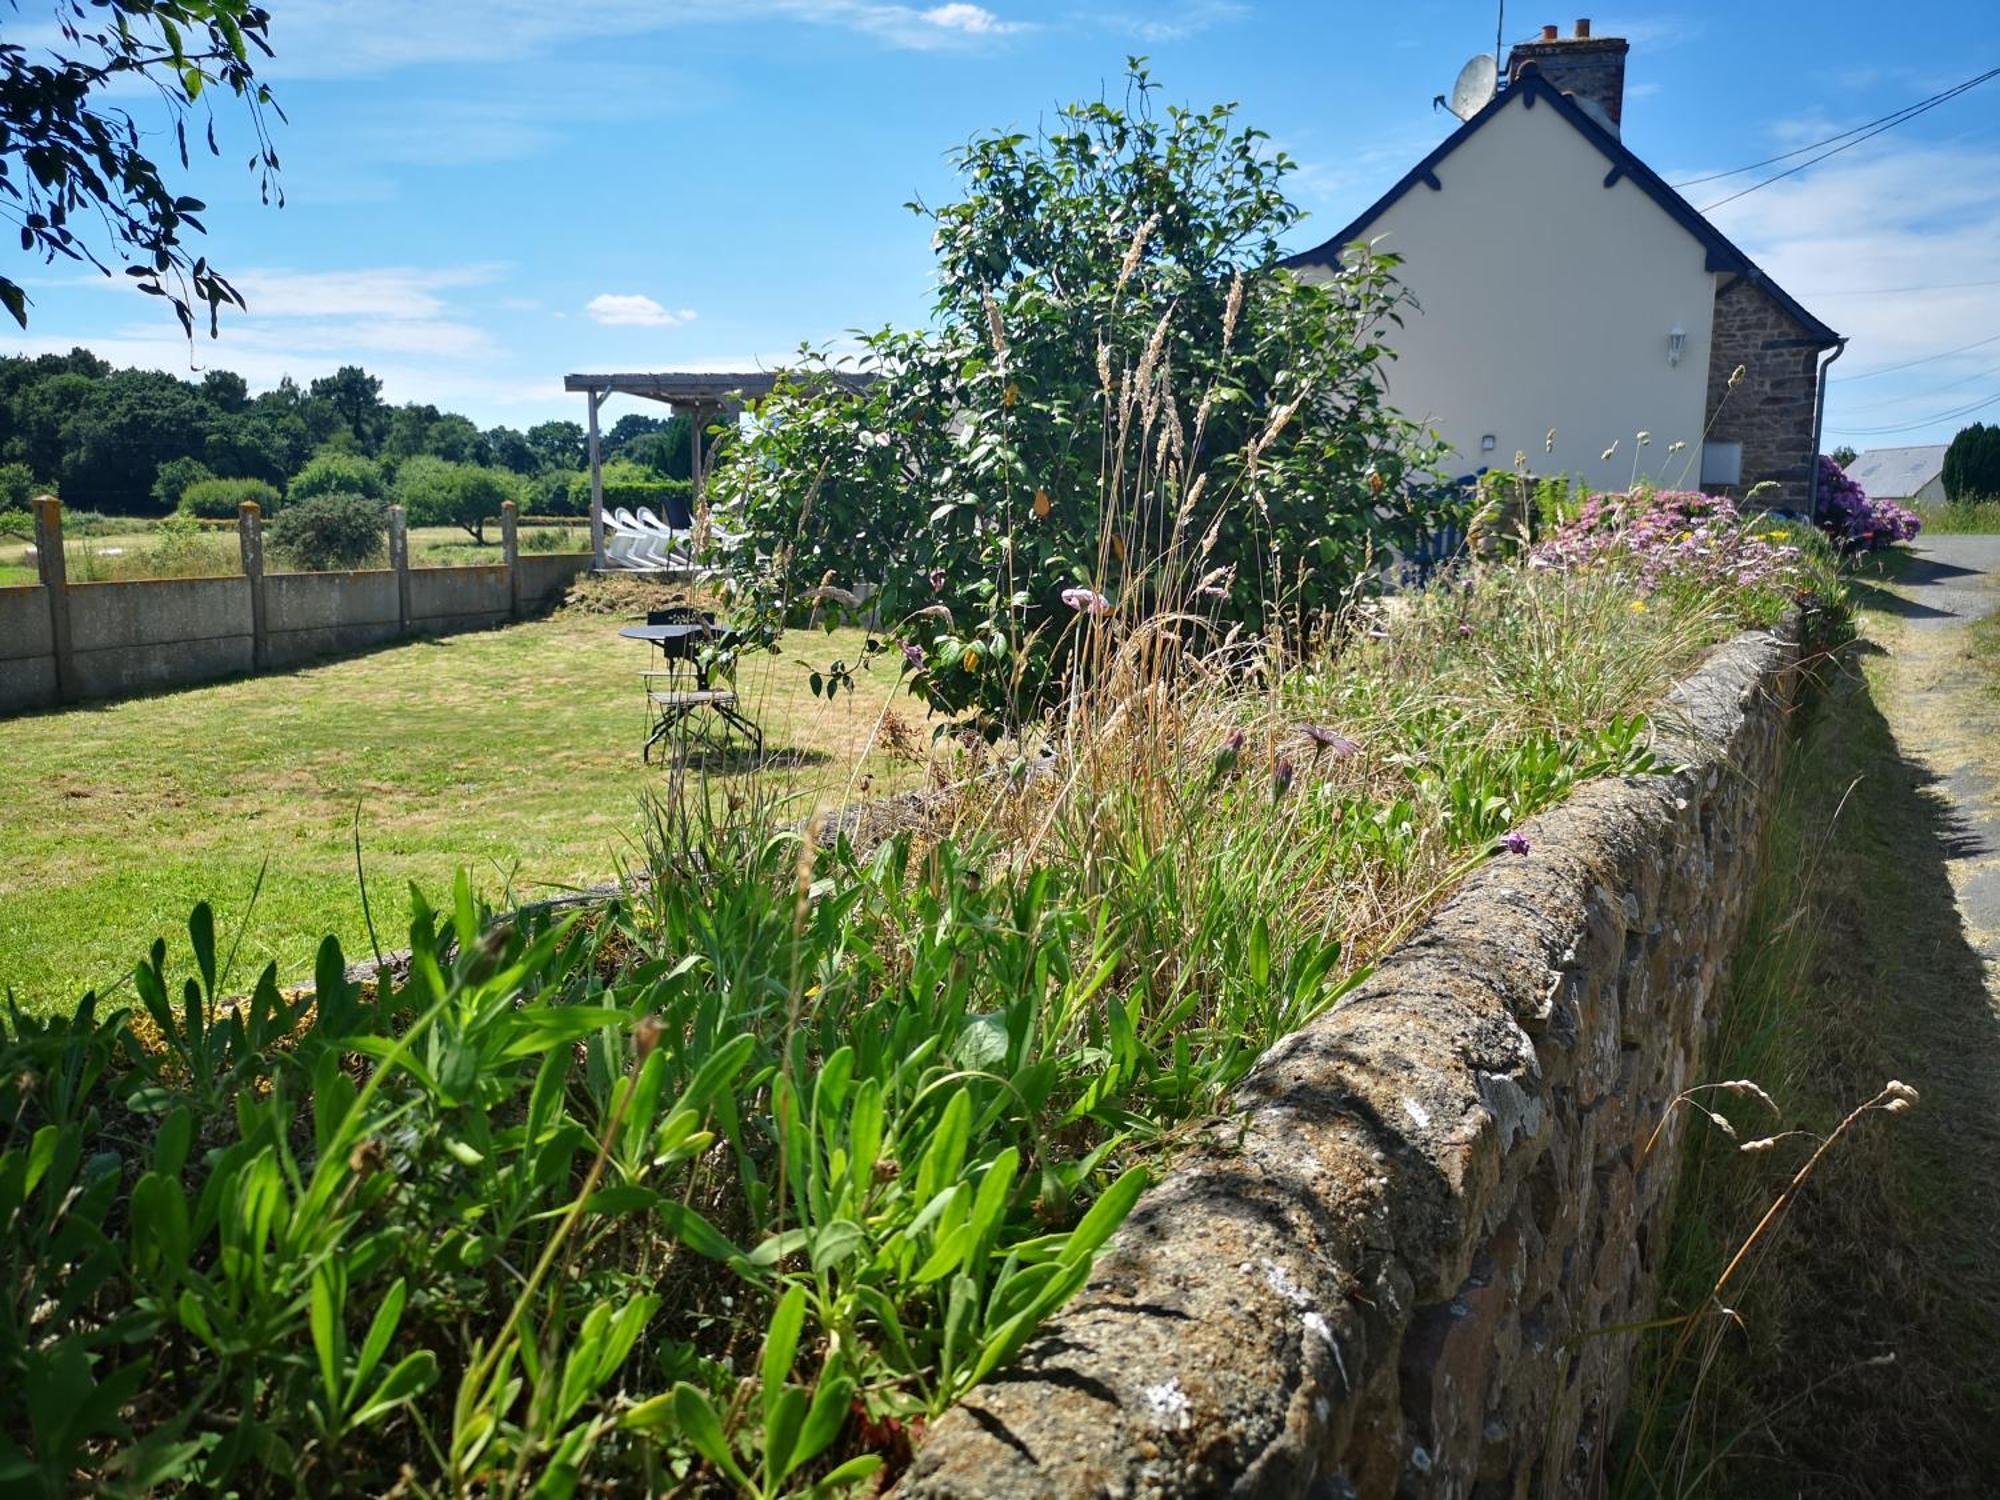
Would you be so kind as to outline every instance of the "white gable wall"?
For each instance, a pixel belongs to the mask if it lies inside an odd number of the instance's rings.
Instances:
[[[1705,248],[1627,178],[1605,189],[1608,160],[1543,99],[1530,108],[1511,102],[1437,167],[1440,192],[1418,182],[1364,231],[1379,249],[1404,257],[1398,275],[1418,303],[1386,337],[1399,356],[1386,367],[1390,401],[1409,418],[1435,428],[1455,452],[1443,462],[1447,474],[1508,467],[1524,451],[1533,472],[1581,474],[1595,488],[1623,488],[1632,479],[1636,432],[1648,431],[1651,445],[1638,450],[1638,473],[1670,488],[1698,481],[1714,294]],[[1687,342],[1677,367],[1667,363],[1668,333],[1678,322]],[[1483,433],[1496,438],[1492,451],[1480,451]],[[1554,452],[1543,451],[1549,429],[1556,432]]]

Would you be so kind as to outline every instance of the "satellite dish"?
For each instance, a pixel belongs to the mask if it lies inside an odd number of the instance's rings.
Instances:
[[[1451,112],[1462,120],[1468,120],[1492,100],[1497,90],[1498,78],[1497,64],[1494,56],[1482,53],[1469,60],[1459,72],[1448,102]]]

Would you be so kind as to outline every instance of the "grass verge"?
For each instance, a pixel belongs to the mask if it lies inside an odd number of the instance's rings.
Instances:
[[[1935,533],[2000,533],[2000,500],[1983,500],[1942,503],[1920,503],[1913,507],[1925,530]]]
[[[1947,863],[1964,855],[1967,835],[1925,772],[1906,757],[1876,701],[1890,662],[1865,640],[1850,669],[1834,676],[1800,728],[1773,825],[1772,845],[1710,1054],[1709,1078],[1750,1078],[1776,1097],[1785,1119],[1773,1123],[1746,1100],[1727,1106],[1746,1137],[1800,1129],[1769,1152],[1745,1156],[1736,1141],[1695,1118],[1663,1285],[1662,1315],[1691,1311],[1820,1136],[1893,1077],[1921,1087],[1923,1106],[1897,1119],[1867,1118],[1844,1138],[1727,1296],[1735,1325],[1674,1372],[1660,1395],[1653,1442],[1627,1464],[1623,1494],[1685,1496],[1991,1494],[2000,1473],[2000,1151],[2000,1028],[1983,965],[1962,927]],[[1896,648],[1899,628],[1877,616],[1870,635]]]

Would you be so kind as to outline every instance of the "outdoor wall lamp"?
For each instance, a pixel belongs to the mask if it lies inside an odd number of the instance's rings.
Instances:
[[[1687,338],[1685,330],[1677,320],[1667,335],[1667,355],[1669,366],[1678,367],[1685,350]]]

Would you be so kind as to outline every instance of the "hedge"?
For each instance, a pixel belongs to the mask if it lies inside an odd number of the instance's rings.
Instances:
[[[669,501],[692,501],[693,485],[689,480],[662,479],[646,481],[606,481],[603,486],[603,502],[607,513],[622,507],[633,510],[646,507],[665,520]],[[586,472],[571,479],[566,496],[562,500],[552,499],[544,504],[545,513],[584,516],[589,515],[591,494],[589,477]]]
[[[245,501],[255,501],[267,516],[279,508],[280,498],[275,488],[259,480],[243,478],[208,478],[189,483],[182,491],[177,505],[180,513],[207,520],[233,520],[238,515],[240,504]]]

